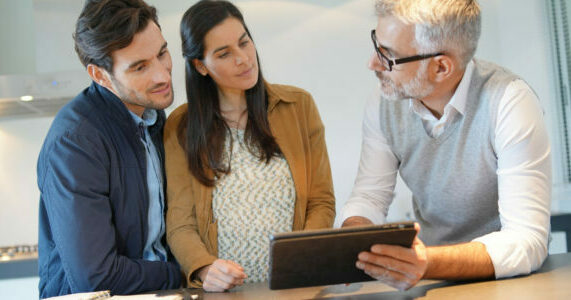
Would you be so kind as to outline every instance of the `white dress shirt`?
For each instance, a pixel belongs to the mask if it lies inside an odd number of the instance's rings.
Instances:
[[[495,126],[494,150],[498,161],[498,202],[501,225],[501,230],[473,239],[484,244],[494,265],[496,278],[506,277],[529,273],[539,268],[546,256],[550,221],[551,173],[550,145],[539,100],[530,87],[522,80],[517,80],[509,84],[499,103],[497,120]],[[399,163],[380,128],[379,109],[380,97],[377,96],[367,102],[363,121],[362,148],[359,168],[352,194],[340,213],[339,224],[351,216],[363,216],[378,224],[384,223],[390,205],[392,201]],[[470,81],[474,68],[474,63],[470,62],[454,95],[446,106],[442,117],[438,120],[417,99],[401,100],[410,102],[410,109],[422,118],[425,129],[430,136],[437,137],[456,118],[464,114]]]

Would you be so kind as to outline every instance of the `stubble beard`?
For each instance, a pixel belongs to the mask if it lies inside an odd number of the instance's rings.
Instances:
[[[381,72],[376,72],[376,74],[379,79],[381,97],[389,101],[395,101],[409,99],[416,99],[420,100],[431,94],[435,87],[428,82],[427,68],[429,64],[423,63],[415,76],[412,80],[399,86],[392,80],[383,76]]]
[[[145,109],[149,109],[162,110],[168,107],[173,103],[174,97],[174,91],[171,82],[170,87],[169,99],[165,101],[154,101],[149,97],[145,96],[151,91],[157,88],[158,85],[146,90],[144,95],[134,90],[126,88],[126,87],[116,80],[113,80],[114,85],[120,98],[122,102],[130,104],[144,107]]]

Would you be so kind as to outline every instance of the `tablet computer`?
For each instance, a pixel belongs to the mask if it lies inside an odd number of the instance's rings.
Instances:
[[[369,226],[292,232],[275,234],[270,236],[269,289],[281,289],[367,281],[374,279],[355,266],[359,252],[370,250],[371,246],[375,244],[389,244],[410,247],[416,233],[413,222],[406,222]]]

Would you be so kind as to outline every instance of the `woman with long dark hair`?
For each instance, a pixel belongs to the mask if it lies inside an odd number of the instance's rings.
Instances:
[[[185,59],[186,87],[188,103],[180,106],[170,115],[165,128],[165,139],[168,207],[167,218],[168,243],[186,274],[190,286],[203,288],[208,291],[223,291],[246,282],[263,281],[267,280],[269,233],[332,227],[335,214],[335,207],[330,168],[324,137],[324,128],[311,95],[296,87],[266,83],[262,77],[255,45],[240,11],[228,1],[198,1],[185,12],[180,25],[183,55]]]

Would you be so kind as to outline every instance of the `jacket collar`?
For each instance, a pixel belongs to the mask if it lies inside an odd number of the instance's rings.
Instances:
[[[88,90],[88,94],[90,94],[92,99],[98,99],[96,105],[106,114],[116,121],[125,126],[127,126],[136,132],[138,127],[124,103],[113,93],[106,88],[94,82],[93,81]],[[161,129],[163,127],[165,120],[165,114],[162,110],[157,112],[157,119],[153,126],[148,127],[154,132],[153,128]]]
[[[267,82],[264,82],[267,94],[268,102],[268,111],[272,111],[277,104],[282,101],[288,103],[292,103],[296,102],[295,98],[291,97],[286,97],[281,90],[274,88],[273,85]]]
[[[128,121],[133,122],[128,110],[124,103],[113,93],[106,88],[94,82],[93,81],[89,88],[88,93],[92,95],[91,99],[98,100],[97,106],[105,110],[105,114],[106,114],[119,121],[127,120]]]

